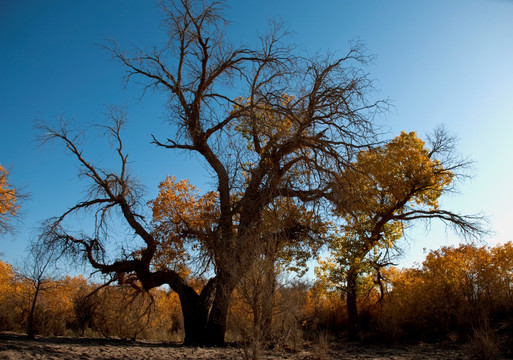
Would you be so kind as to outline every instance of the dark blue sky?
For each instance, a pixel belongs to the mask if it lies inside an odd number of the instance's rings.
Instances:
[[[513,2],[496,0],[362,1],[318,0],[261,0],[257,1],[227,1],[226,17],[232,21],[227,33],[235,42],[250,44],[256,40],[257,31],[263,32],[270,17],[281,19],[292,33],[290,40],[310,53],[330,51],[341,54],[348,48],[348,41],[358,38],[366,43],[370,53],[377,55],[374,64],[367,68],[382,96],[390,98],[395,107],[382,121],[390,127],[390,138],[403,130],[416,131],[422,136],[441,123],[460,138],[460,152],[476,161],[475,179],[460,187],[460,194],[443,200],[442,205],[463,213],[485,212],[490,216],[496,232],[489,242],[512,240],[508,232],[513,198],[511,187],[513,144],[510,138],[513,128]],[[10,181],[30,194],[30,199],[23,203],[22,220],[16,235],[0,238],[0,251],[8,262],[15,262],[43,219],[61,213],[83,195],[83,184],[76,179],[76,165],[60,146],[37,146],[34,123],[38,118],[52,123],[59,115],[79,123],[92,123],[102,121],[106,105],[115,104],[126,108],[130,121],[125,134],[126,143],[135,173],[147,187],[149,199],[156,194],[158,184],[167,174],[189,179],[203,190],[208,190],[211,185],[203,168],[192,158],[158,149],[150,144],[150,133],[166,135],[170,130],[162,121],[164,97],[150,92],[141,100],[141,87],[135,83],[123,86],[124,69],[102,46],[114,38],[123,49],[137,46],[144,48],[166,41],[161,24],[161,14],[156,3],[146,0],[103,1],[95,0],[55,1],[1,0],[0,5],[0,163],[10,171]],[[404,264],[422,260],[422,248],[433,248],[461,241],[437,226],[427,235],[421,226],[412,230]],[[84,144],[92,158],[108,164],[107,145],[94,137]]]

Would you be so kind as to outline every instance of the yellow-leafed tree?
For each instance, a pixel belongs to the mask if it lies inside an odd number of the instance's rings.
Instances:
[[[4,331],[7,330],[20,330],[19,326],[17,326],[21,321],[22,312],[19,306],[19,294],[21,290],[20,280],[16,273],[11,265],[3,261],[0,261],[0,329]]]
[[[217,217],[219,212],[217,208],[218,202],[218,196],[216,192],[209,192],[201,196],[199,190],[187,180],[177,181],[175,177],[168,177],[158,185],[160,190],[158,197],[149,203],[153,213],[154,236],[159,241],[153,261],[154,266],[158,269],[170,268],[187,277],[188,273],[186,263],[191,257],[191,250],[197,250],[201,252],[208,252],[210,239],[214,236]],[[189,251],[184,247],[189,243]]]
[[[358,289],[363,286],[361,274],[376,272],[376,283],[381,284],[380,267],[391,264],[387,258],[388,250],[402,237],[405,227],[411,221],[421,219],[429,220],[437,218],[466,235],[481,233],[480,216],[462,216],[446,210],[440,209],[438,200],[442,194],[451,190],[453,181],[468,166],[468,162],[457,159],[454,155],[454,138],[448,136],[445,130],[439,128],[429,140],[429,146],[413,132],[403,132],[385,145],[359,152],[356,161],[349,167],[338,175],[333,185],[335,212],[341,219],[340,236],[331,243],[332,259],[321,263],[321,267],[324,271],[324,279],[342,289],[346,295],[348,318],[348,329],[350,336],[356,337],[358,332],[358,316],[357,301]]]

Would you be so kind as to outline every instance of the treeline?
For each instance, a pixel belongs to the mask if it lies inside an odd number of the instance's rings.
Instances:
[[[67,277],[56,280],[47,279],[43,282],[36,302],[33,322],[34,332],[39,335],[52,336],[96,336],[129,339],[141,338],[160,340],[180,339],[181,324],[179,303],[176,298],[176,294],[157,289],[144,293],[130,286],[118,285],[103,286],[88,281],[83,276]],[[0,330],[22,332],[27,331],[29,327],[29,316],[34,300],[35,288],[33,283],[16,272],[11,265],[0,261]]]
[[[375,274],[369,272],[363,280],[359,289],[359,314],[360,336],[363,340],[367,339],[391,342],[417,340],[432,341],[451,340],[464,342],[473,339],[500,341],[511,337],[513,328],[513,244],[509,242],[495,247],[464,245],[457,247],[446,247],[430,252],[420,267],[400,269],[394,267],[380,270],[380,276],[385,285],[380,287]],[[325,313],[330,313],[329,309],[340,293],[332,292],[319,296],[324,300],[316,305]],[[335,318],[338,330],[342,329],[346,320],[344,311],[340,310],[340,317]],[[313,290],[322,294],[324,290],[322,284],[318,284]]]
[[[403,269],[391,267],[380,271],[381,284],[372,272],[364,275],[358,290],[360,340],[393,343],[405,341],[448,341],[465,342],[492,353],[513,348],[513,243],[492,247],[465,245],[457,247],[446,247],[430,252],[420,267]],[[33,323],[35,333],[48,336],[97,336],[127,339],[144,339],[164,341],[182,341],[184,336],[183,323],[179,299],[175,292],[158,287],[146,293],[133,284],[112,284],[105,286],[89,282],[83,276],[43,281],[35,307]],[[253,277],[245,279],[234,292],[228,318],[227,341],[250,342],[256,339],[295,346],[320,337],[341,338],[347,335],[347,316],[344,292],[331,290],[325,283],[318,281],[311,285],[297,282],[277,285],[272,297],[265,296],[265,279],[257,277],[258,272],[252,271]],[[8,263],[0,262],[0,331],[26,331],[35,291],[34,284],[21,276]],[[265,309],[271,307],[271,318],[266,318]],[[203,284],[198,280],[198,289]]]

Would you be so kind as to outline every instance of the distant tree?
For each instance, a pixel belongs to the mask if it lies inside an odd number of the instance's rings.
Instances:
[[[513,340],[511,336],[513,303],[512,281],[513,267],[513,244],[509,242],[491,247],[462,244],[456,247],[444,247],[429,252],[420,266],[408,269],[392,269],[390,294],[384,302],[379,326],[383,327],[382,333],[397,341],[399,336],[410,339],[438,339],[458,336],[461,340],[470,339],[474,336],[488,336],[488,345],[504,347],[505,354],[511,354]],[[492,358],[484,356],[480,358]]]
[[[178,293],[181,302],[187,343],[223,344],[230,297],[235,287],[258,259],[270,238],[263,236],[263,213],[276,198],[290,198],[299,201],[312,201],[320,199],[329,191],[329,175],[345,167],[354,152],[374,142],[373,114],[381,108],[381,102],[369,102],[365,96],[372,85],[359,67],[369,61],[360,44],[354,44],[344,57],[324,56],[304,57],[297,55],[292,47],[284,45],[281,28],[273,23],[269,35],[260,38],[260,48],[235,47],[228,42],[223,30],[225,23],[219,3],[181,0],[164,7],[170,40],[163,48],[129,54],[122,51],[114,44],[111,49],[114,55],[128,70],[127,79],[138,77],[148,86],[169,96],[169,123],[174,126],[172,135],[163,140],[154,137],[154,144],[165,149],[184,151],[199,155],[213,177],[217,194],[215,222],[203,229],[205,238],[203,250],[208,254],[213,274],[198,294],[188,283],[188,279],[178,268],[156,268],[155,256],[163,246],[150,225],[145,223],[140,188],[129,173],[126,153],[120,135],[125,120],[122,114],[113,114],[111,123],[103,127],[112,141],[120,162],[119,172],[113,172],[89,162],[79,145],[77,135],[66,126],[54,127],[42,124],[42,141],[59,139],[76,158],[91,185],[88,198],[76,204],[60,216],[49,220],[44,232],[49,243],[58,244],[70,253],[81,253],[95,269],[124,281],[137,279],[145,290],[167,284]],[[108,228],[109,214],[116,209],[143,244],[137,250],[134,239],[134,251],[125,251],[117,257],[106,253],[112,248]],[[69,216],[84,210],[91,210],[96,217],[96,227],[85,237],[84,232],[74,231],[65,221]],[[242,97],[234,99],[234,89]]]
[[[339,238],[330,244],[332,251],[331,260],[322,264],[328,273],[327,280],[343,288],[346,295],[349,330],[350,337],[356,337],[358,330],[358,316],[357,301],[359,277],[363,272],[371,272],[383,265],[390,265],[383,256],[387,249],[392,248],[403,235],[404,229],[413,221],[438,219],[453,227],[456,231],[467,236],[477,236],[483,232],[481,216],[462,215],[439,208],[439,197],[453,189],[453,181],[460,176],[464,176],[469,163],[454,156],[454,138],[450,137],[444,129],[437,129],[429,140],[429,146],[413,132],[409,133],[403,132],[385,145],[359,152],[355,162],[338,175],[333,185],[333,199],[335,206],[335,212],[342,220]]]
[[[18,211],[19,207],[17,196],[18,196],[16,189],[9,184],[7,180],[8,172],[0,164],[0,234],[9,232],[13,230],[12,224],[12,220],[16,215]]]
[[[58,256],[55,248],[42,246],[37,242],[30,244],[28,251],[28,255],[22,267],[19,271],[20,276],[29,284],[30,291],[28,311],[26,322],[26,330],[29,338],[34,339],[36,332],[36,318],[37,304],[41,293],[56,286],[54,269]]]

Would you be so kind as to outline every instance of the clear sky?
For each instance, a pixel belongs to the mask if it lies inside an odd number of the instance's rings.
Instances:
[[[494,234],[486,240],[491,244],[513,240],[509,225],[512,221],[513,91],[513,1],[502,0],[370,0],[360,1],[338,0],[229,0],[225,16],[232,21],[227,34],[236,43],[252,43],[258,31],[264,31],[269,18],[281,19],[291,32],[291,41],[312,54],[330,52],[344,54],[350,40],[360,39],[376,57],[375,63],[367,68],[381,97],[390,99],[395,108],[382,120],[390,129],[389,138],[398,135],[401,130],[416,131],[423,136],[441,123],[460,139],[458,150],[476,162],[473,179],[460,186],[460,193],[443,199],[442,206],[463,214],[483,213],[489,216]],[[60,214],[82,197],[84,186],[77,178],[77,164],[58,146],[38,146],[34,121],[41,119],[51,122],[60,116],[82,123],[102,122],[105,105],[115,104],[126,107],[130,121],[124,135],[134,172],[147,187],[148,200],[156,195],[158,183],[167,175],[190,179],[204,191],[211,185],[204,170],[193,158],[155,148],[150,143],[152,133],[164,136],[171,130],[162,121],[164,97],[150,92],[141,99],[141,87],[134,83],[124,87],[122,81],[124,70],[102,46],[114,38],[123,49],[133,46],[144,48],[166,40],[157,3],[147,0],[51,0],[0,0],[0,163],[10,171],[10,182],[31,196],[22,205],[21,221],[15,235],[0,237],[0,251],[4,260],[14,263],[21,257],[29,239],[36,235],[39,223],[48,217]],[[423,260],[424,250],[458,243],[462,240],[434,225],[428,233],[422,225],[411,230],[402,265],[408,265]],[[110,154],[102,139],[92,137],[85,145],[92,158],[108,163]]]

